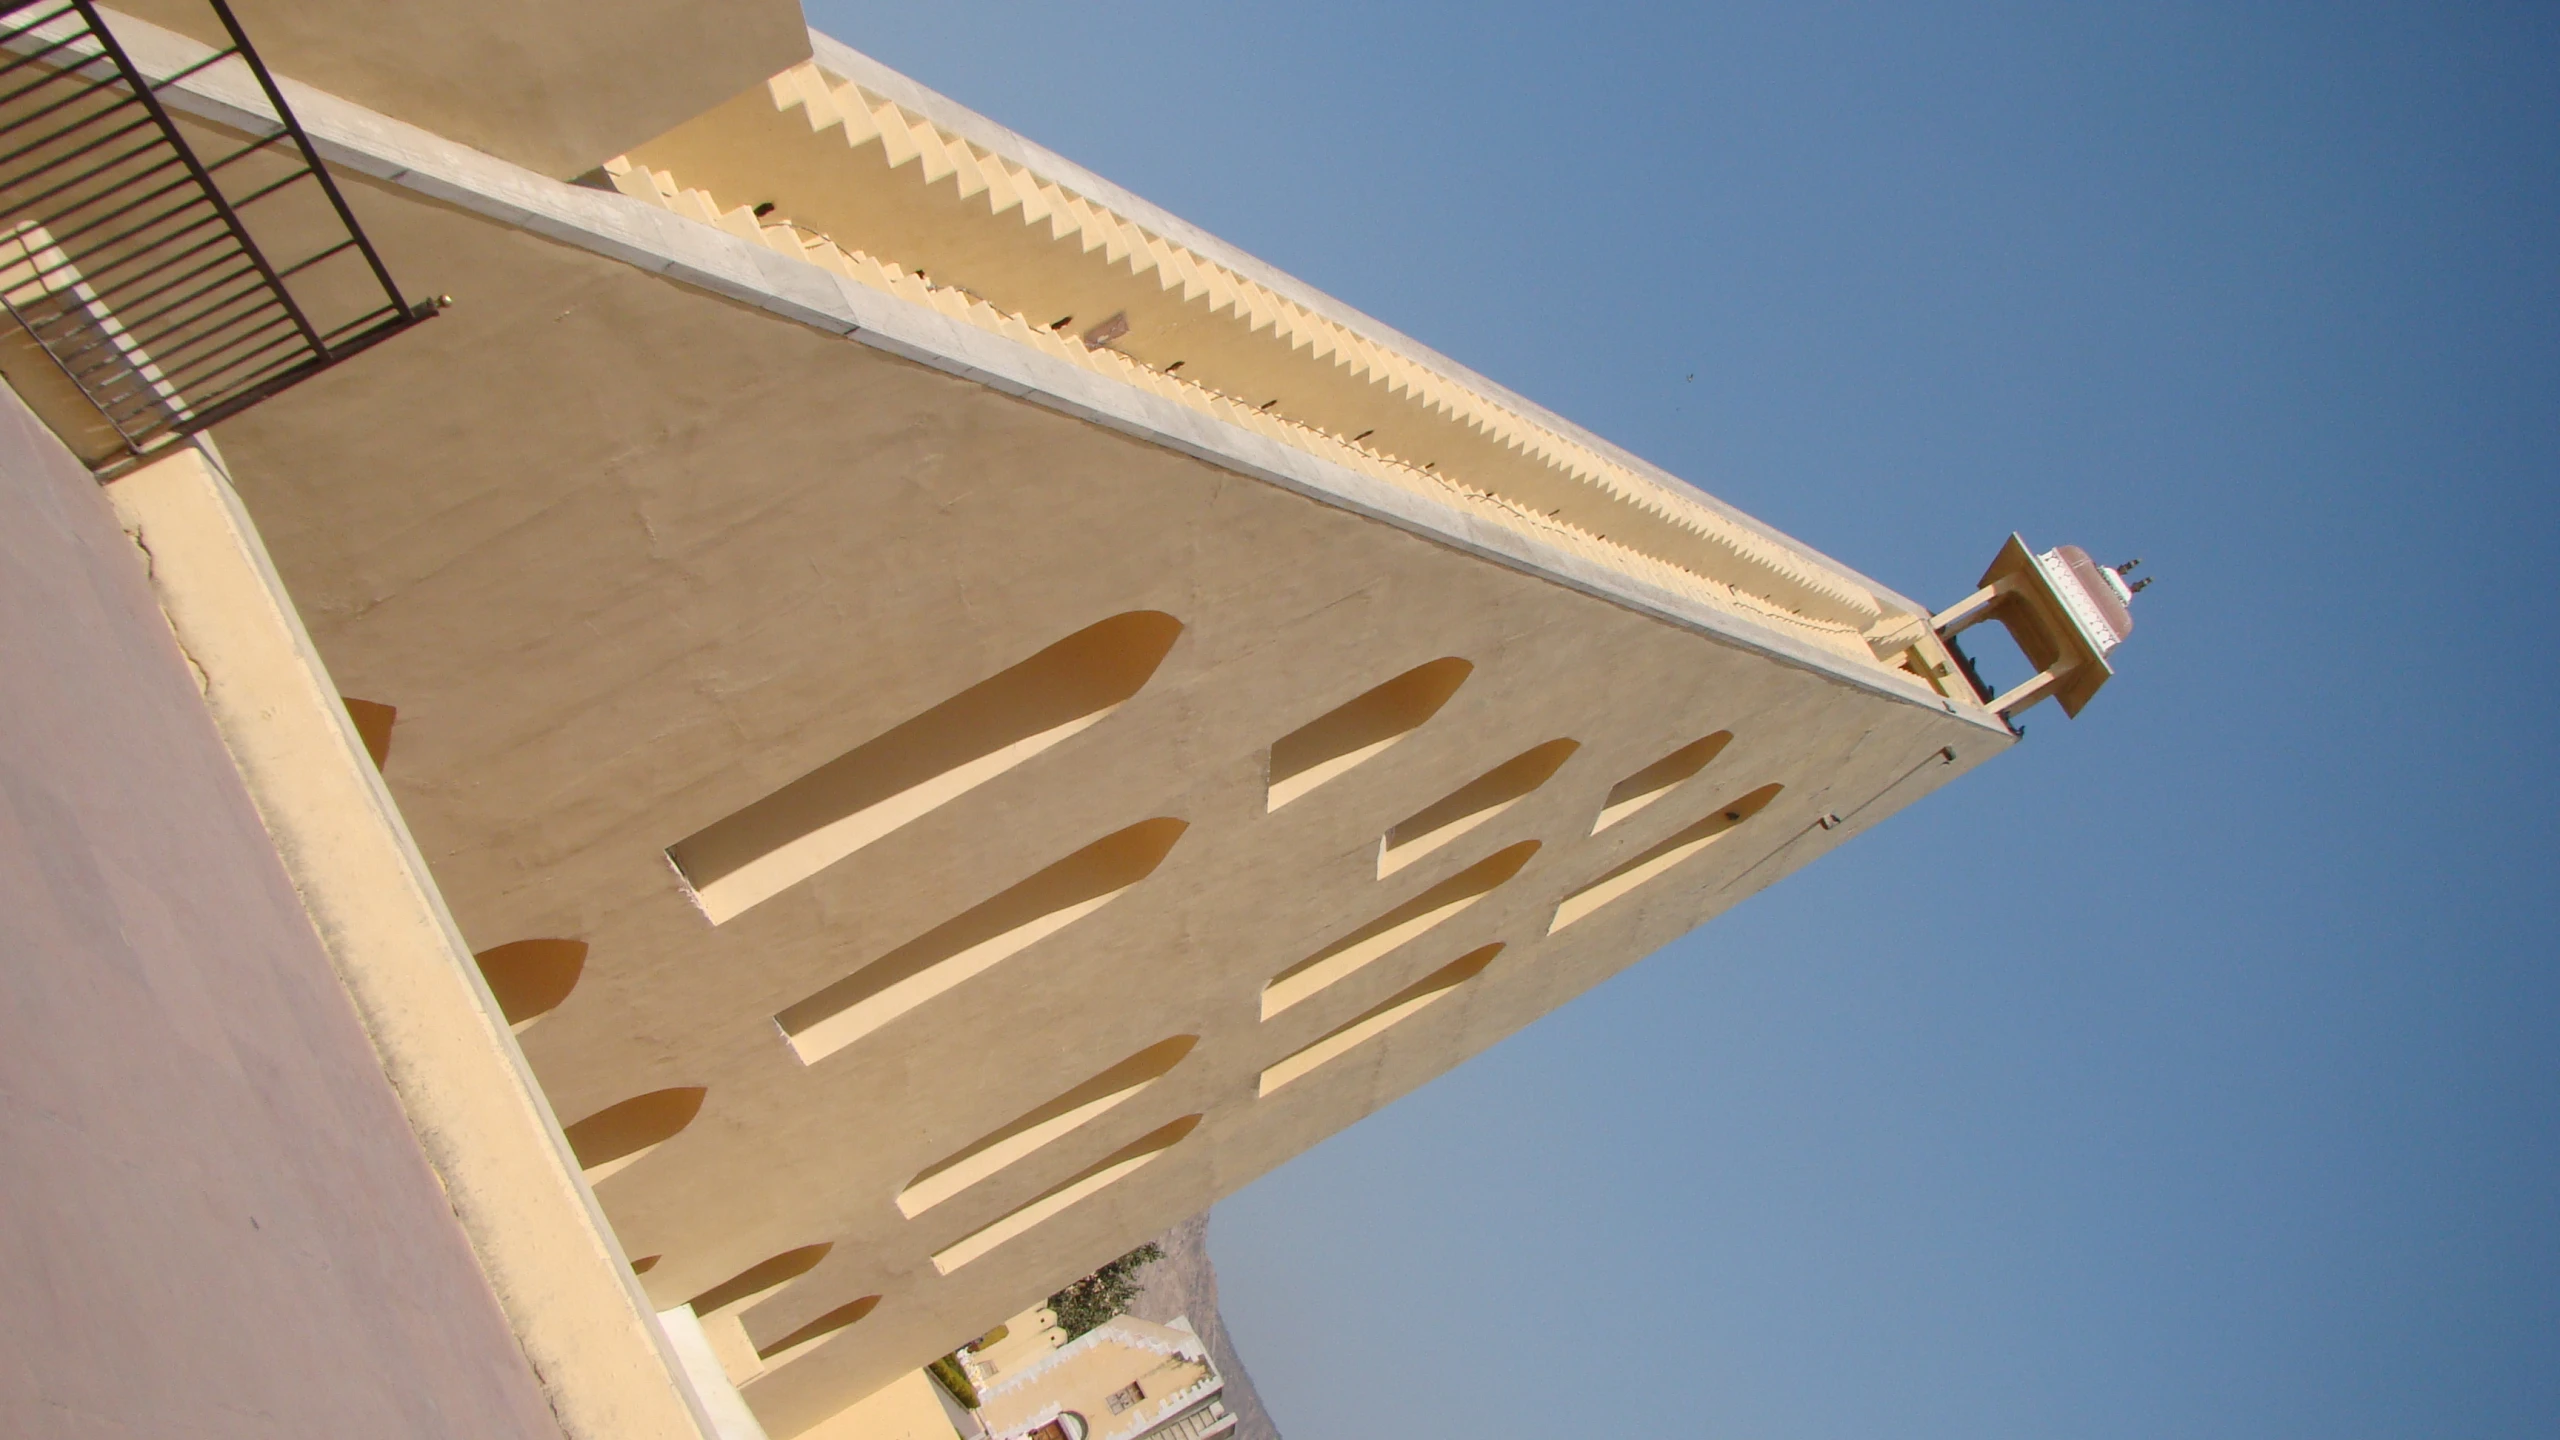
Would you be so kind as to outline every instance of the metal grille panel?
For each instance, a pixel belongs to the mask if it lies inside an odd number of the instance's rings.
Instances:
[[[79,448],[93,465],[114,469],[177,436],[205,428],[435,313],[433,304],[408,304],[223,0],[207,0],[231,43],[157,83],[142,75],[89,0],[0,2],[0,301],[51,367],[36,385],[73,389],[98,421]],[[182,78],[225,65],[246,67],[281,123],[271,134],[247,139],[171,114],[159,92]],[[28,365],[0,365],[25,390]]]

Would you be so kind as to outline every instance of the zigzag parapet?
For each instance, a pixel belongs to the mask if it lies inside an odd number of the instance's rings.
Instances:
[[[1711,507],[1345,324],[1138,224],[1015,159],[963,138],[908,108],[805,62],[604,167],[613,188],[1407,489],[1433,497],[1678,594],[1769,622],[1858,660],[1888,653],[1909,618],[1861,584],[1743,526]]]

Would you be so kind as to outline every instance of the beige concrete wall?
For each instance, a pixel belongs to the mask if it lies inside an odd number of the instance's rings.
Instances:
[[[1038,157],[985,149],[957,132],[969,117],[933,117],[812,65],[802,65],[606,165],[617,190],[1211,413],[1550,540],[1785,627],[1857,659],[1872,658],[1865,632],[1900,634],[1908,618],[1840,567],[1743,524],[1694,495],[1497,399],[1454,367],[1432,364],[1182,245],[1046,172]]]
[[[933,1381],[920,1371],[910,1371],[804,1433],[808,1440],[953,1440],[963,1433],[950,1417],[950,1403],[940,1397]]]
[[[540,0],[370,0],[359,13],[327,0],[234,0],[233,10],[272,71],[548,175],[570,177],[714,105],[810,53],[807,32],[796,0]],[[125,13],[217,46],[229,43],[205,0],[126,0],[110,13]]]
[[[560,1115],[574,1121],[650,1093],[703,1088],[692,1122],[597,1187],[659,1303],[678,1303],[788,1249],[831,1241],[825,1261],[745,1316],[760,1345],[876,1294],[875,1310],[745,1387],[780,1436],[953,1346],[1512,1030],[2006,745],[2006,736],[1890,686],[1795,663],[944,374],[466,215],[369,194],[362,203],[391,253],[463,298],[446,318],[225,428],[242,487],[329,663],[349,689],[401,709],[389,778],[473,948],[555,936],[591,946],[578,989],[521,1038]],[[665,850],[1083,627],[1137,609],[1176,616],[1184,629],[1146,685],[1106,718],[718,926],[691,901]],[[812,1066],[783,1041],[775,1016],[1100,838],[1155,816],[1187,825],[1158,869],[1110,903]],[[1272,742],[1408,668],[1455,655],[1474,668],[1442,710],[1379,756],[1274,812],[1265,785]],[[1163,1079],[972,1190],[910,1220],[894,1202],[915,1175],[1170,1035],[1201,1038]],[[1265,1023],[1266,981],[1481,862],[1537,843],[1511,880],[1423,937]],[[1563,737],[1578,747],[1550,781],[1438,852],[1379,879],[1382,834],[1512,756]],[[1472,950],[1505,945],[1480,975],[1365,1045],[1260,1100],[1262,1070]],[[1772,781],[1776,802],[1629,897],[1550,936],[1559,900]],[[1193,1113],[1199,1128],[1133,1172],[948,1275],[933,1257]],[[1690,784],[1594,837],[1590,828],[1614,785],[1674,749],[1720,729],[1736,737]]]
[[[586,946],[578,984],[522,1041],[656,1304],[684,1304],[794,1252],[823,1257],[736,1316],[764,1368],[745,1389],[775,1435],[794,1434],[1296,1153],[2006,746],[2006,730],[1915,681],[1294,446],[655,207],[523,173],[320,94],[295,99],[327,153],[366,176],[353,201],[403,277],[459,301],[445,317],[224,427],[241,485],[330,668],[351,692],[399,707],[388,778],[470,946]],[[902,825],[811,830],[822,860],[749,904],[702,906],[671,862],[814,774],[847,795],[905,773]],[[1275,809],[1270,782],[1277,742],[1396,676],[1445,661],[1466,673],[1408,735]],[[944,707],[1027,659],[1086,627],[1141,611],[1182,627],[1135,688],[1090,676],[951,721]],[[1544,781],[1382,868],[1383,836],[1418,833],[1490,771],[1570,740]],[[1482,967],[1265,1097],[1262,1074],[1473,958]],[[879,1022],[818,1059],[778,1022],[851,983]],[[1626,779],[1709,734],[1734,738],[1689,780],[1593,834]],[[927,1170],[1012,1146],[1006,1165],[928,1209],[909,1188]],[[257,110],[214,74],[172,88],[173,104],[254,129]],[[927,765],[942,738],[992,735],[1004,764]],[[1559,906],[1613,875],[1645,882],[1558,929]],[[1131,1084],[1121,1066],[1181,1038],[1179,1062]],[[1338,983],[1267,997],[1274,977],[1322,971]]]

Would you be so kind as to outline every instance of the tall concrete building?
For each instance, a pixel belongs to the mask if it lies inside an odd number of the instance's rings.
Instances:
[[[19,1433],[158,1433],[234,1284],[231,1221],[162,1202],[43,1222],[223,1167],[340,1187],[285,1219],[303,1252],[369,1256],[324,1283],[289,1266],[253,1275],[288,1343],[242,1353],[221,1383],[282,1391],[315,1367],[309,1428],[262,1428],[232,1399],[202,1433],[838,1434],[847,1407],[1488,1045],[2012,745],[2014,714],[2050,696],[2074,713],[2106,678],[2132,587],[2079,551],[2010,544],[1954,607],[1935,613],[803,24],[790,0],[383,4],[36,1],[0,18],[0,292],[8,303],[11,670],[12,894],[63,921],[7,958],[57,989],[12,1016],[49,1087],[108,1072],[115,1034],[185,1036],[216,958],[291,979],[301,1032],[243,1005],[250,1093],[328,1113],[235,1138],[186,1063],[115,1076],[8,1145],[77,1132],[94,1166],[13,1184],[18,1248],[90,1279],[75,1302],[32,1261],[0,1267],[11,1324],[58,1309],[199,1330],[123,1352],[41,1344],[8,1386]],[[2006,624],[2036,673],[2005,695],[1983,690],[1952,636],[1986,618]],[[123,1003],[83,983],[83,966],[148,977]],[[144,1277],[104,1258],[138,1242],[160,1257]],[[77,647],[31,615],[93,616]]]

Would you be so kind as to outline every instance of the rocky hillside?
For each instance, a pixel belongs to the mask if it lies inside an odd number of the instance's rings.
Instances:
[[[1205,1244],[1209,1218],[1205,1212],[1168,1231],[1156,1240],[1165,1258],[1142,1268],[1137,1277],[1145,1289],[1129,1309],[1137,1317],[1162,1323],[1184,1316],[1204,1341],[1226,1382],[1224,1394],[1228,1409],[1238,1417],[1234,1440],[1280,1440],[1229,1337],[1219,1309],[1216,1276]]]

